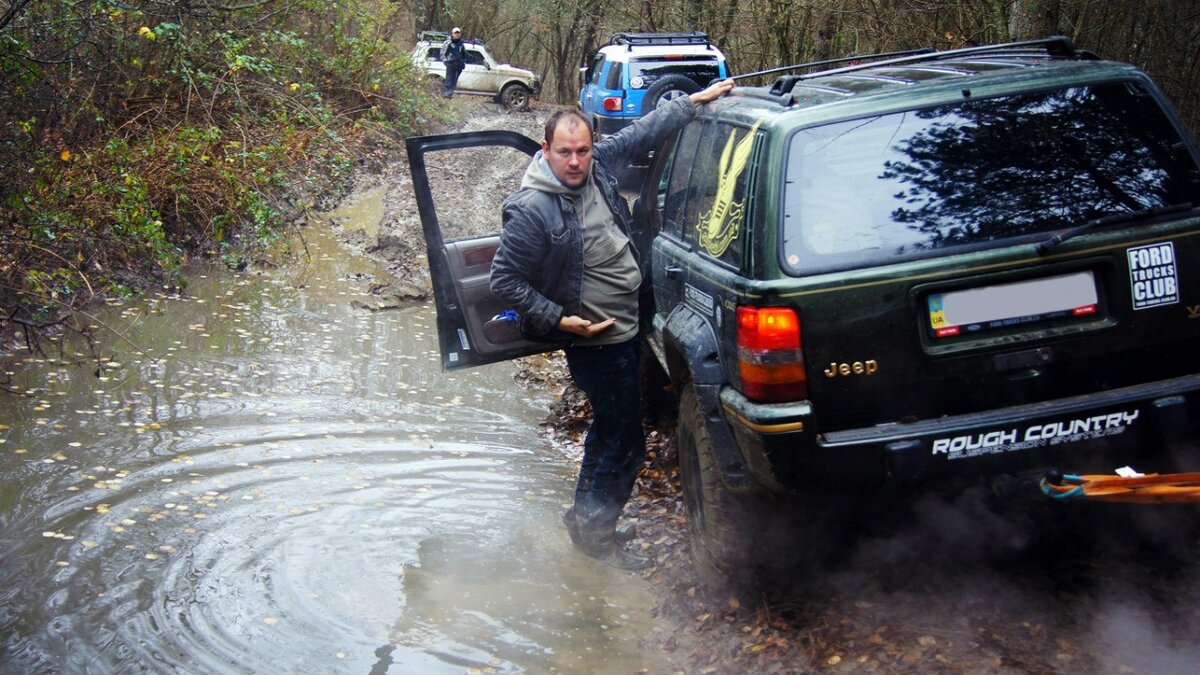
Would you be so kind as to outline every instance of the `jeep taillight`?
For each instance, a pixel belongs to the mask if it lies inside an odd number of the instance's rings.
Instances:
[[[621,112],[624,100],[620,97],[607,97],[603,99],[602,106],[604,110],[611,112]]]
[[[756,401],[769,402],[800,400],[808,397],[807,378],[801,344],[801,333],[799,317],[793,309],[784,307],[760,307],[742,306],[737,308],[737,330],[738,362],[743,394]]]

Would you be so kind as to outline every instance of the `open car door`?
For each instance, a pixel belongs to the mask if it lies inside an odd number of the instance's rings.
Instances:
[[[437,324],[443,371],[461,369],[557,349],[562,345],[521,339],[514,312],[491,293],[489,286],[491,262],[500,244],[501,201],[517,189],[531,156],[541,147],[537,142],[516,132],[495,130],[407,138],[406,143],[414,190],[427,249],[437,313]]]

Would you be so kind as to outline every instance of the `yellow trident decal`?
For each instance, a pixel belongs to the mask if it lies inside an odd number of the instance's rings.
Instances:
[[[743,216],[743,203],[733,201],[736,186],[750,156],[759,122],[756,122],[741,140],[735,144],[736,129],[731,132],[720,159],[717,191],[711,210],[701,215],[698,227],[700,245],[713,257],[721,257],[740,232]]]

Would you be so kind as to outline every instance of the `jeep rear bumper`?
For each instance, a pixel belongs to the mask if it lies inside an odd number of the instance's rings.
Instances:
[[[1143,472],[1172,470],[1169,448],[1193,433],[1200,414],[1200,374],[1097,393],[977,413],[818,434],[814,433],[814,413],[809,402],[758,405],[728,386],[720,392],[721,405],[754,485],[773,491],[901,488],[931,481],[948,482],[1055,468],[1074,473],[1109,473],[1126,463]]]

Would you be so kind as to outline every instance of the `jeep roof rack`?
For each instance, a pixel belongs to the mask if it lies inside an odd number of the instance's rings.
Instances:
[[[620,45],[625,45],[631,52],[633,45],[703,45],[707,46],[711,45],[707,33],[701,31],[662,33],[621,32],[615,34],[609,44]]]
[[[735,75],[731,75],[729,79],[737,80],[741,79],[767,75],[799,69],[825,66],[840,63],[870,59],[879,59],[904,56],[927,54],[935,52],[932,48],[923,48],[919,49],[908,50],[862,55],[857,55],[809,62],[773,68],[765,70]],[[870,65],[879,65],[874,63]]]
[[[1098,58],[1090,52],[1077,49],[1071,39],[1065,36],[1054,36],[1035,40],[934,51],[926,50],[907,55],[884,54],[871,56],[850,57],[842,60],[879,59],[834,69],[796,75],[788,75],[778,78],[771,88],[770,93],[775,96],[789,95],[798,82],[814,78],[857,71],[880,66],[918,63],[967,56],[982,56],[994,54],[1013,56],[1047,56],[1051,58],[1092,59]]]

